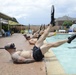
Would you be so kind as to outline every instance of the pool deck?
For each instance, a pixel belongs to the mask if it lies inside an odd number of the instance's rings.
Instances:
[[[0,75],[67,75],[69,74],[65,74],[65,72],[63,68],[52,51],[52,50],[47,52],[45,55],[45,57],[47,57],[49,58],[45,58],[43,61],[39,62],[35,62],[27,64],[13,64],[11,60],[10,54],[6,51],[4,49],[0,49]],[[13,35],[8,37],[4,37],[0,38],[0,47],[4,47],[6,44],[11,42],[15,43],[17,49],[20,49],[31,50],[33,46],[34,45],[30,45],[26,39],[24,38],[23,34],[16,34],[18,33],[14,34]]]

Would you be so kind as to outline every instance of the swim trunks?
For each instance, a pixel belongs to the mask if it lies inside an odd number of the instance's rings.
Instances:
[[[35,46],[33,48],[33,58],[37,61],[41,61],[42,60],[44,56],[41,51],[40,48],[39,48]]]

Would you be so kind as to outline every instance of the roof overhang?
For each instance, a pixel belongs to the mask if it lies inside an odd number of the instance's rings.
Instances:
[[[2,18],[8,20],[13,20],[13,18],[0,12],[0,18]]]

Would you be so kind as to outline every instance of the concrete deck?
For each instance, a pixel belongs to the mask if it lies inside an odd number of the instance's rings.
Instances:
[[[6,51],[4,49],[0,49],[0,75],[68,75],[66,74],[65,73],[62,67],[56,57],[52,51],[47,52],[45,55],[46,57],[50,57],[49,58],[45,58],[44,61],[40,62],[36,62],[28,64],[13,64],[11,60],[10,54]],[[26,40],[22,34],[13,34],[12,36],[8,37],[0,38],[0,47],[4,47],[6,44],[11,42],[15,43],[17,49],[24,49],[27,50],[25,49],[29,50],[32,49],[33,45],[29,45],[28,41]]]

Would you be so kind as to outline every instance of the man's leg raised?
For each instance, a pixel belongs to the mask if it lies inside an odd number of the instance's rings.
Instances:
[[[42,45],[40,48],[42,52],[42,54],[45,54],[49,49],[53,47],[57,47],[65,43],[70,43],[76,38],[76,34],[75,34],[71,36],[67,39],[59,41],[54,43],[50,43]]]
[[[52,27],[51,23],[47,28],[47,29],[44,30],[44,32],[38,40],[35,45],[38,47],[42,46],[43,44],[44,39],[45,40],[47,36],[50,31],[50,30]]]

